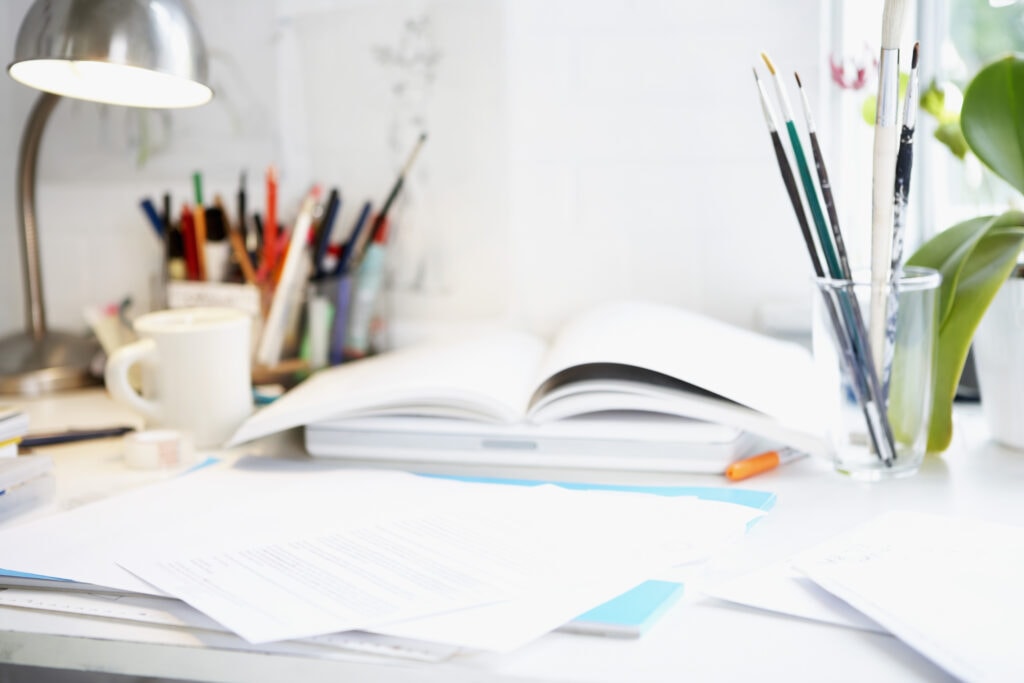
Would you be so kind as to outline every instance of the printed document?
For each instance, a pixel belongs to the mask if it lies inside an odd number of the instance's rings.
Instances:
[[[0,532],[0,565],[5,569],[62,578],[122,591],[178,597],[253,642],[292,639],[351,629],[365,629],[469,608],[478,609],[543,598],[562,611],[541,610],[529,633],[536,636],[576,616],[581,592],[561,589],[574,585],[587,586],[587,600],[597,603],[617,595],[673,564],[703,558],[719,544],[737,537],[760,511],[743,508],[734,516],[715,517],[697,499],[602,491],[575,491],[553,486],[519,487],[428,478],[401,472],[337,468],[309,462],[253,457],[230,467],[202,471]],[[498,612],[476,616],[476,630],[486,629]],[[496,631],[488,642],[497,649],[512,641]],[[473,631],[472,618],[459,627]]]

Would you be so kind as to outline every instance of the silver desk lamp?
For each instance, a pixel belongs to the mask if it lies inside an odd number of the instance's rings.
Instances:
[[[100,347],[94,339],[47,329],[41,274],[35,203],[36,163],[43,130],[61,95],[116,105],[157,108],[182,108],[206,104],[214,95],[207,83],[207,52],[195,23],[180,0],[36,0],[23,21],[17,36],[14,59],[8,68],[11,78],[41,91],[23,130],[19,155],[17,196],[25,287],[26,331],[0,340],[0,394],[34,395],[84,386],[98,382],[89,368]]]

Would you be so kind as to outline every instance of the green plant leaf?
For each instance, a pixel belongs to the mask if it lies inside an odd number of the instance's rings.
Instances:
[[[945,109],[945,93],[934,80],[921,94],[919,102],[921,110],[929,114],[939,122],[944,121],[949,112]]]
[[[942,123],[938,125],[933,134],[935,138],[949,149],[951,153],[959,159],[963,160],[969,150],[969,146],[964,136],[960,125],[959,120]]]
[[[989,168],[1019,191],[1024,192],[1024,56],[1010,55],[987,65],[978,72],[967,87],[961,112],[961,126],[965,139],[976,156]]]
[[[1014,267],[1024,242],[1024,212],[1009,211],[999,216],[989,216],[968,220],[939,233],[924,244],[907,260],[907,265],[929,267],[939,271],[943,278],[939,296],[938,363],[928,442],[928,452],[940,452],[948,448],[952,437],[952,408],[954,396],[975,331],[984,313]]]

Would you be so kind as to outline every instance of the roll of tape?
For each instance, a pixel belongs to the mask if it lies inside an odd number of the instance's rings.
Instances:
[[[124,456],[127,465],[134,468],[145,469],[171,468],[191,463],[193,459],[193,450],[191,441],[186,434],[173,430],[147,430],[128,434],[124,438]]]

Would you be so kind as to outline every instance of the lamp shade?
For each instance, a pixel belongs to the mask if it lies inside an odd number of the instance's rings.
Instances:
[[[12,78],[30,87],[64,96],[118,105],[158,108],[182,108],[206,104],[214,94],[207,84],[207,51],[194,21],[179,0],[36,0],[23,21],[17,37],[14,60],[7,69]]]

